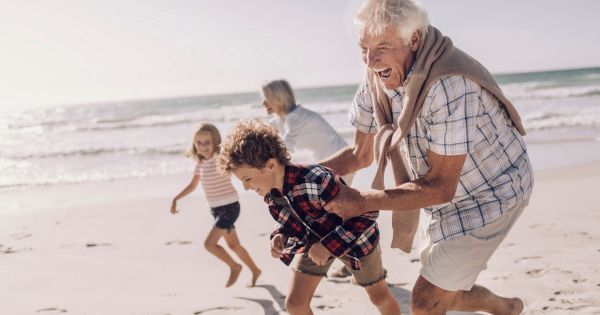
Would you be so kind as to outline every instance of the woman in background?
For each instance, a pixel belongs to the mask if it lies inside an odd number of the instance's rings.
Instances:
[[[348,144],[321,115],[296,103],[295,97],[292,89],[289,83],[285,80],[275,80],[265,83],[262,87],[261,93],[263,98],[263,105],[269,115],[274,114],[276,118],[270,122],[281,134],[287,149],[293,153],[303,149],[311,151],[315,159],[310,162],[317,162],[324,159],[348,146]],[[344,278],[351,275],[351,272],[343,265],[331,274],[332,277]],[[347,185],[351,185],[353,174],[342,177]]]

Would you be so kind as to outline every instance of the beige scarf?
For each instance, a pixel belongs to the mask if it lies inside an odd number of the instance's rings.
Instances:
[[[390,103],[374,72],[368,71],[369,84],[376,122],[378,127],[378,131],[375,137],[375,157],[379,165],[372,184],[372,189],[384,190],[384,172],[389,159],[392,163],[392,167],[396,186],[406,182],[410,181],[405,161],[400,153],[399,144],[405,137],[414,124],[433,83],[445,76],[454,75],[463,76],[478,83],[482,87],[495,96],[504,106],[515,126],[521,134],[525,134],[520,118],[515,108],[504,95],[493,77],[486,68],[470,56],[453,46],[452,41],[433,26],[429,26],[427,35],[420,45],[416,53],[416,58],[411,74],[405,83],[402,110],[396,122],[393,118]],[[420,209],[406,211],[393,211],[392,221],[393,231],[392,247],[397,248],[409,253],[412,247],[414,236],[418,227]]]

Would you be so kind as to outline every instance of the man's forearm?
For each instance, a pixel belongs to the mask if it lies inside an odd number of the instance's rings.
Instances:
[[[445,203],[451,201],[440,192],[439,186],[434,183],[427,181],[424,177],[414,181],[405,183],[399,186],[381,191],[370,191],[362,193],[363,199],[361,202],[366,210],[372,211],[379,210],[384,210],[405,211],[422,208]]]
[[[353,146],[348,146],[331,156],[324,160],[319,162],[319,164],[332,169],[339,175],[345,175],[353,173],[367,166],[366,163],[362,162],[358,157]]]

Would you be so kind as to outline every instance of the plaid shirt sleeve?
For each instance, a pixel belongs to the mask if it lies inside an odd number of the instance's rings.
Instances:
[[[338,257],[342,256],[350,251],[353,247],[357,245],[357,241],[367,232],[370,234],[376,230],[376,220],[380,212],[377,211],[366,213],[360,216],[354,217],[344,221],[343,224],[338,226],[321,240],[321,243],[334,255]],[[369,248],[360,248],[365,252],[370,252],[374,244],[369,242]]]
[[[378,216],[378,211],[366,213],[360,216],[354,217],[344,221],[333,230],[322,238],[320,242],[335,256],[342,256],[350,251],[356,244],[358,239],[366,232],[376,227],[376,220]],[[329,172],[322,172],[320,175],[319,202],[321,207],[336,197],[339,192],[341,183],[339,176],[333,174]],[[364,250],[370,251],[370,248]]]
[[[377,128],[373,113],[374,114],[367,77],[365,77],[359,86],[353,100],[348,117],[350,124],[360,131],[366,133],[377,133]]]
[[[461,76],[451,76],[443,78],[435,83],[430,90],[424,105],[425,113],[425,118],[429,129],[427,135],[431,150],[436,153],[442,155],[459,155],[468,153],[472,149],[473,143],[473,138],[477,128],[476,123],[479,107],[479,98],[475,84],[471,81]]]

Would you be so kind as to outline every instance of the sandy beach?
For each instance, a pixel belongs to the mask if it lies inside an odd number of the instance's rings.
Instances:
[[[223,288],[229,272],[226,266],[203,249],[203,240],[212,224],[212,219],[200,191],[181,201],[182,212],[174,217],[169,212],[170,198],[189,180],[188,176],[178,175],[144,179],[34,188],[3,192],[0,204],[0,314],[196,314],[285,314],[283,303],[290,276],[290,269],[268,255],[268,236],[275,224],[268,215],[264,203],[253,193],[240,191],[242,212],[236,225],[241,240],[264,272],[255,288],[245,288],[251,275],[246,268],[233,288]],[[534,192],[528,208],[481,275],[478,282],[504,296],[520,296],[526,303],[524,314],[600,314],[600,233],[597,227],[600,217],[600,207],[595,199],[600,179],[600,162],[585,165],[537,172]],[[389,272],[388,283],[407,315],[411,289],[419,270],[418,256],[415,250],[410,256],[389,248],[391,215],[386,211],[380,218],[384,264]],[[317,291],[312,305],[317,314],[372,314],[376,312],[362,289],[353,285],[346,279],[324,279]],[[356,186],[366,188],[371,168],[357,175]]]

